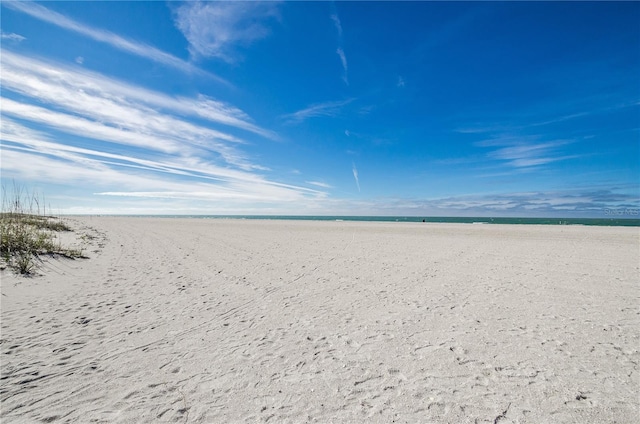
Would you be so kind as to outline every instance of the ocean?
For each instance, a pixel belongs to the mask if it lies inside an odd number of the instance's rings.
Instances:
[[[431,217],[409,216],[320,216],[298,215],[162,215],[156,217],[180,218],[223,219],[250,219],[273,220],[294,220],[317,221],[352,221],[375,222],[416,222],[439,223],[498,224],[537,225],[576,225],[599,226],[623,226],[640,227],[640,219],[630,218],[527,218],[497,217],[493,218],[483,217]]]

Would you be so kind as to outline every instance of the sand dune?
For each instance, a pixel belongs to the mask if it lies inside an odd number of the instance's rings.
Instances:
[[[72,218],[71,223],[90,260],[47,260],[38,277],[26,278],[2,271],[1,322],[1,422],[180,422],[203,423],[250,422],[336,422],[532,423],[639,422],[640,302],[639,237],[638,228],[390,223],[317,222],[95,217]]]

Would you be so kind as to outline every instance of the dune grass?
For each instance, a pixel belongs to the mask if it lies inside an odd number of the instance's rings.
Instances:
[[[2,210],[0,214],[0,253],[5,264],[9,267],[22,274],[31,274],[37,269],[41,255],[58,255],[70,258],[77,258],[84,257],[82,250],[65,248],[56,239],[55,232],[70,231],[72,229],[58,218],[48,215],[42,199],[34,192],[29,192],[14,185],[12,192],[2,187]]]

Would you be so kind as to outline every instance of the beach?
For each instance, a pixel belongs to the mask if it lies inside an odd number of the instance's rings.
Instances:
[[[1,422],[25,422],[330,423],[376,422],[419,423],[631,423],[640,421],[640,241],[638,228],[569,226],[207,219],[85,216],[65,218],[76,231],[64,239],[82,248],[89,259],[47,258],[35,277],[22,277],[3,269],[1,276]]]

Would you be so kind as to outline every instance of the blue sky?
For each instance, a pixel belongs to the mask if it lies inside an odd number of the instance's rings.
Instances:
[[[1,149],[2,183],[7,188],[16,183],[41,192],[52,207],[64,213],[379,215],[448,216],[524,216],[605,217],[606,209],[640,208],[640,2],[185,2],[1,2]]]

